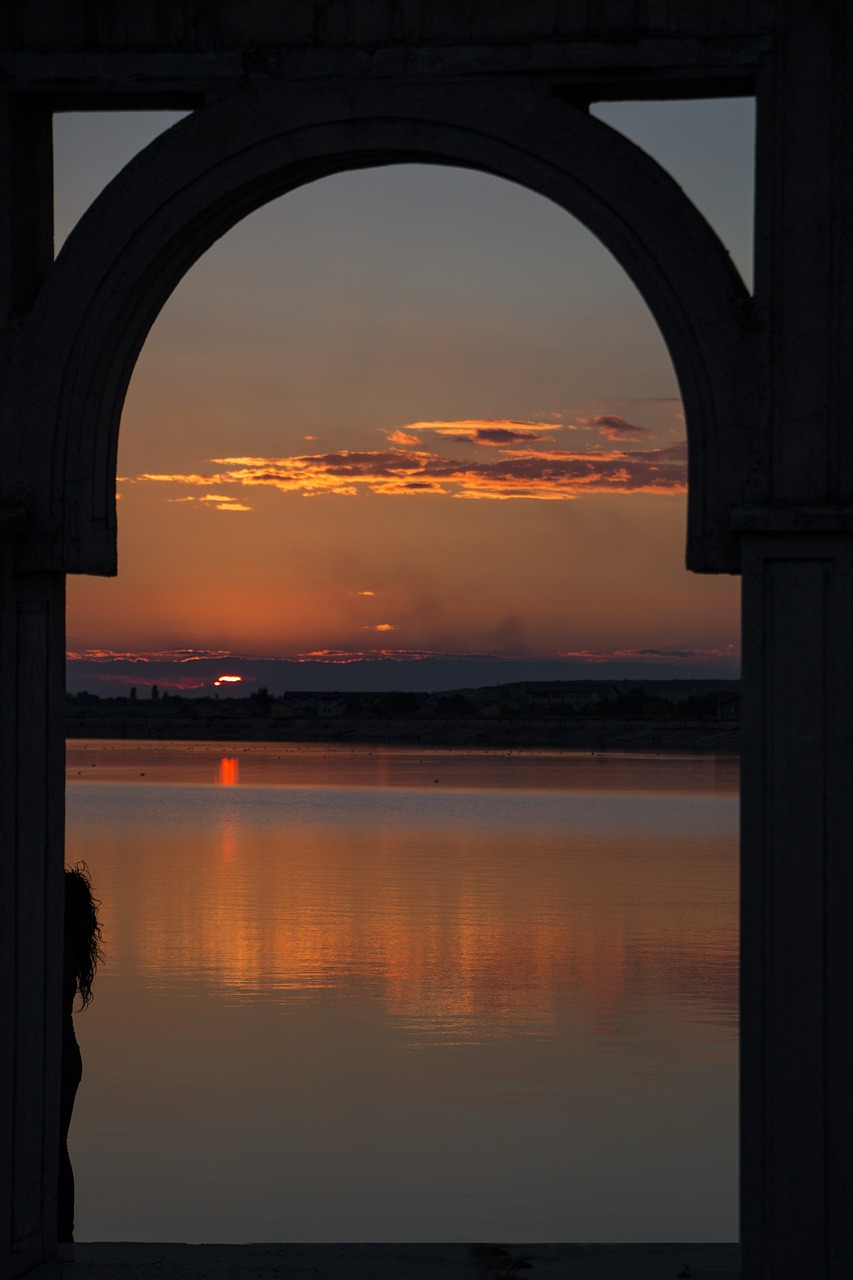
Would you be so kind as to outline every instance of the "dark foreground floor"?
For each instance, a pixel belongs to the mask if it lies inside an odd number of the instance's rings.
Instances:
[[[709,1280],[738,1280],[740,1251],[736,1245],[509,1245],[505,1256],[460,1244],[436,1245],[369,1244],[203,1245],[112,1243],[77,1243],[74,1263],[65,1265],[63,1280],[250,1280],[254,1277],[315,1280],[505,1280],[517,1275],[518,1280]],[[520,1257],[529,1262],[529,1267],[510,1269]]]

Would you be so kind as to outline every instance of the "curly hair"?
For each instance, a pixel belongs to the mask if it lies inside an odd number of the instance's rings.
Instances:
[[[91,988],[97,966],[103,959],[103,953],[101,948],[102,932],[97,912],[101,902],[93,896],[90,875],[86,863],[81,861],[74,866],[65,868],[65,961],[67,980],[73,975],[76,989],[81,999],[81,1009],[85,1009],[92,1001]]]

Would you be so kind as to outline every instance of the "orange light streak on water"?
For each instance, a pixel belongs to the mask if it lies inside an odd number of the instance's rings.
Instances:
[[[373,830],[369,848],[351,829],[309,825],[280,835],[244,828],[230,818],[219,830],[219,865],[188,857],[182,838],[161,845],[157,863],[128,863],[127,876],[144,904],[155,900],[155,880],[165,859],[170,865],[171,891],[156,928],[149,923],[142,960],[149,981],[159,988],[177,980],[216,986],[234,1001],[261,994],[327,991],[380,1001],[394,1020],[421,1035],[472,1039],[551,1033],[562,1002],[571,997],[593,1035],[629,1013],[637,984],[646,984],[666,1004],[698,984],[713,994],[726,1022],[736,1018],[736,937],[725,929],[726,908],[706,902],[681,915],[659,900],[660,883],[675,885],[688,901],[699,898],[699,883],[718,860],[713,838],[696,836],[689,869],[642,837],[594,849],[610,874],[597,875],[584,858],[575,858],[553,834],[522,859],[511,841],[497,835],[483,845],[457,832],[450,851],[411,857],[396,831]],[[636,875],[636,861],[658,867],[652,885]],[[116,882],[109,886],[110,905],[125,898],[130,885]],[[236,783],[235,760],[220,761],[225,786]],[[709,947],[704,939],[721,933],[724,939]],[[264,884],[262,899],[249,887]]]

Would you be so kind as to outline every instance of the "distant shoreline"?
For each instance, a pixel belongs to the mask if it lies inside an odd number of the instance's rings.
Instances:
[[[263,717],[243,717],[208,723],[182,716],[71,716],[66,721],[66,739],[165,741],[316,743],[364,745],[407,745],[427,747],[564,749],[597,751],[608,750],[738,753],[739,749],[739,725],[733,720],[669,720],[589,718],[423,719],[409,717],[398,719],[371,719],[344,717],[291,719],[284,722]]]

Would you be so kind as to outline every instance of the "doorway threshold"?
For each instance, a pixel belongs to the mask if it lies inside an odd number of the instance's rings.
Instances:
[[[737,1280],[740,1270],[740,1250],[736,1244],[522,1244],[514,1245],[412,1244],[196,1244],[116,1242],[96,1243],[76,1243],[74,1262],[65,1264],[63,1280],[244,1280],[269,1278],[317,1280],[493,1280],[512,1275],[533,1280]]]

